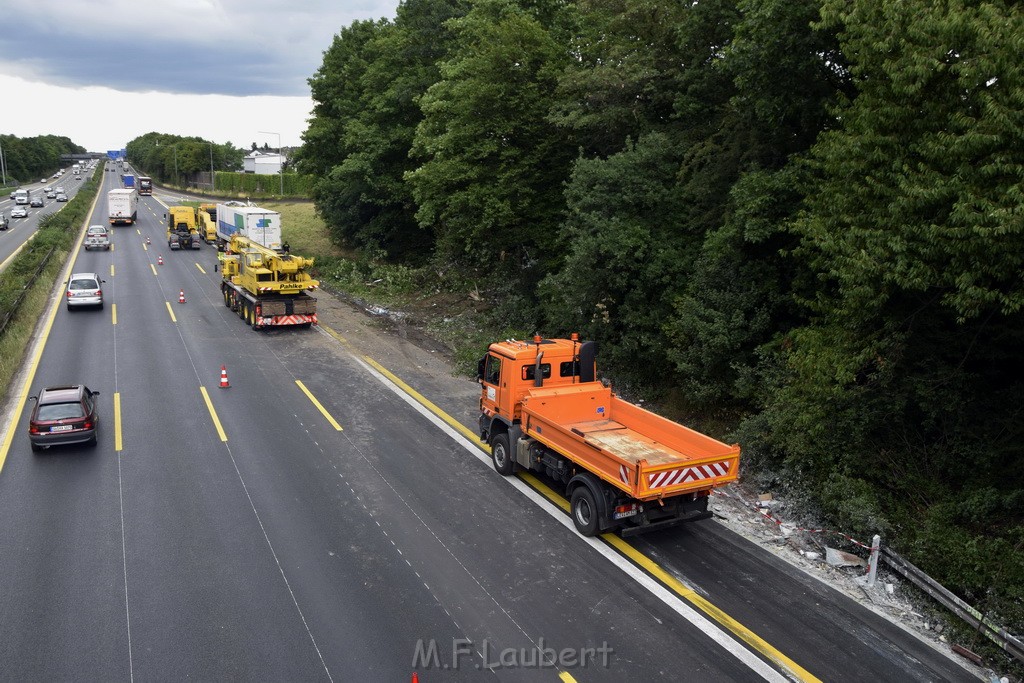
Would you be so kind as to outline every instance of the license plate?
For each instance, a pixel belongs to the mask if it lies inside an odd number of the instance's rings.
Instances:
[[[50,431],[53,432],[64,431],[68,431],[74,429],[74,425],[57,425],[51,427]]]
[[[632,505],[623,509],[614,511],[612,516],[615,520],[627,518],[637,514],[639,510],[636,505]]]

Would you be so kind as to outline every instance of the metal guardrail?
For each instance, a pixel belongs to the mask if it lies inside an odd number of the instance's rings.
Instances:
[[[43,258],[37,268],[28,281],[23,287],[17,298],[0,323],[0,335],[4,332],[11,319],[15,316],[25,296],[34,284],[56,250],[56,247],[52,247]]]
[[[876,535],[873,540],[869,568],[869,585],[873,585],[879,557],[893,569],[937,601],[1017,660],[1024,663],[1024,643],[1018,638],[992,622],[983,614],[962,600],[914,565],[889,548],[881,545],[880,537]]]

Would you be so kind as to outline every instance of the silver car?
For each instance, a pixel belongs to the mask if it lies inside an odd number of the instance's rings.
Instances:
[[[101,249],[110,250],[109,236],[106,227],[102,225],[93,225],[88,228],[85,238],[84,247],[87,251],[91,249]]]
[[[101,285],[104,281],[95,273],[75,273],[69,278],[66,296],[67,307],[69,311],[81,307],[94,307],[103,308],[103,298]]]

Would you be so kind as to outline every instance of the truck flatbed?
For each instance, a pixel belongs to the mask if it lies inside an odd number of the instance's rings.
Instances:
[[[614,486],[641,500],[646,500],[687,491],[703,490],[736,480],[738,476],[739,447],[729,445],[638,407],[615,396],[610,389],[597,382],[567,386],[538,388],[527,391],[522,403],[524,433],[549,445]]]

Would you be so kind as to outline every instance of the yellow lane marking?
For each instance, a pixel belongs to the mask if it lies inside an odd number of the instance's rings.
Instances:
[[[604,533],[602,539],[666,586],[699,609],[728,630],[752,648],[777,665],[788,671],[802,681],[815,683],[819,680],[788,657],[706,599],[687,587],[649,558],[619,536],[611,533]]]
[[[157,272],[155,267],[151,262],[150,266],[152,271],[155,276],[157,275]]]
[[[115,250],[115,245],[116,244],[112,243],[110,245],[110,250],[111,252]]]
[[[199,263],[195,263],[196,267],[198,268],[201,273],[206,274],[206,272]]]
[[[176,317],[171,306],[170,302],[165,302],[168,312],[169,313],[172,320],[172,322],[177,322]]]
[[[806,683],[818,683],[818,679],[746,627],[707,600],[688,588],[655,562],[617,535],[607,533],[600,536],[604,541],[671,590],[725,628],[764,657],[790,672],[797,679]],[[363,360],[394,383],[438,417],[482,448],[486,446],[477,434],[457,421],[371,358],[363,356]],[[569,501],[528,473],[520,472],[516,475],[565,512],[570,512]],[[320,328],[351,348],[347,341],[328,327],[321,323]]]
[[[112,278],[115,274],[115,268],[114,264],[111,264],[110,269],[110,275]]]
[[[138,235],[141,235],[141,232],[137,227],[136,231]]]
[[[363,356],[363,360],[369,364],[376,370],[384,375],[429,410],[443,420],[450,426],[458,431],[472,442],[478,445],[484,445],[478,435],[457,421],[392,373],[368,356]]]
[[[121,410],[120,392],[114,392],[114,420],[115,442],[115,451],[121,452],[123,446],[122,439]]]
[[[142,245],[144,250],[148,251],[148,247],[144,242]]]
[[[300,380],[294,380],[297,385],[334,428],[338,431],[343,431],[342,428],[323,406],[305,386]]]
[[[678,595],[703,612],[763,656],[793,674],[798,680],[810,683],[819,680],[771,645],[706,599],[687,587],[660,566],[629,543],[614,533],[605,533],[600,536],[605,542]],[[518,472],[519,477],[566,513],[570,512],[569,501],[529,473]]]
[[[572,675],[567,672],[562,671],[559,675],[559,679],[566,683],[575,683],[576,679]]]
[[[41,334],[41,340],[28,363],[28,368],[14,414],[19,415],[23,413],[36,372],[48,338],[57,315],[58,307],[55,302],[49,309],[48,318]],[[74,269],[75,264],[85,238],[85,231],[81,231],[68,260],[62,272],[61,281],[67,281]],[[0,471],[2,471],[16,431],[14,424],[8,425],[0,451]],[[94,211],[99,200],[98,192],[89,211],[89,216]],[[29,240],[25,241],[7,260],[13,259]],[[33,233],[33,237],[38,233]]]
[[[200,385],[200,390],[216,429],[222,442],[227,442],[227,437],[224,431],[205,387]]]
[[[112,324],[115,325],[117,324],[117,319],[116,304],[112,304],[111,306]]]

